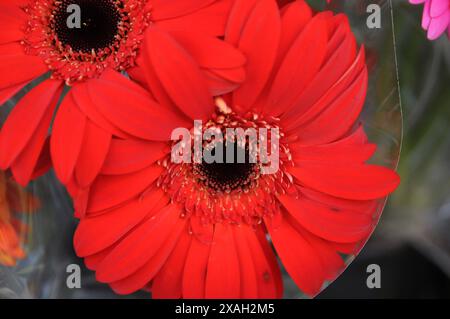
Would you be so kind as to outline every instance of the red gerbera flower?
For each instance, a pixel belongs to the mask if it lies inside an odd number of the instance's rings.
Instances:
[[[48,168],[50,148],[56,172],[62,182],[67,183],[74,173],[81,186],[88,186],[100,168],[112,136],[124,137],[123,133],[104,119],[105,111],[93,107],[91,100],[97,91],[112,90],[126,80],[121,72],[127,71],[141,81],[147,81],[139,75],[139,52],[142,45],[158,52],[161,62],[153,59],[150,64],[156,72],[148,85],[167,85],[163,79],[162,84],[158,81],[159,63],[170,63],[171,56],[181,52],[192,59],[199,57],[201,70],[211,76],[207,86],[214,93],[231,91],[242,79],[243,57],[229,46],[215,37],[223,34],[226,20],[233,0],[199,0],[195,1],[133,0],[1,0],[0,5],[0,27],[3,31],[0,37],[0,106],[34,79],[49,72],[51,77],[44,80],[29,92],[13,109],[2,129],[0,136],[0,169],[11,169],[13,176],[22,184],[27,184],[30,179]],[[72,88],[57,111],[52,128],[53,139],[49,143],[48,131],[63,91],[64,84]],[[71,25],[73,11],[69,6],[79,7],[80,26]],[[202,59],[209,52],[215,52],[217,59]],[[165,46],[166,39],[172,41],[174,45],[170,47]]]
[[[120,130],[141,139],[113,139],[100,175],[92,185],[88,198],[78,199],[77,214],[82,217],[74,238],[76,252],[96,274],[98,281],[110,284],[117,293],[126,294],[142,289],[150,289],[154,298],[280,298],[283,292],[281,275],[276,259],[276,252],[290,275],[301,290],[310,295],[318,293],[325,282],[334,279],[344,267],[343,254],[354,254],[369,236],[377,221],[377,213],[383,198],[397,187],[399,179],[396,173],[386,168],[366,163],[375,151],[375,145],[370,144],[358,120],[366,96],[367,74],[363,47],[359,51],[346,17],[325,12],[314,15],[304,1],[295,1],[283,9],[281,16],[275,0],[237,0],[231,12],[225,39],[240,48],[247,57],[247,79],[237,90],[216,100],[215,106],[200,72],[189,69],[193,81],[177,82],[178,98],[173,103],[156,108],[144,108],[154,104],[152,98],[131,82],[119,88],[108,101],[113,109],[120,109],[115,99],[124,96],[133,106],[133,113],[117,113],[114,119]],[[256,163],[234,164],[198,162],[177,164],[171,161],[171,132],[178,127],[193,128],[192,120],[203,120],[204,127],[223,132],[227,128],[255,128],[278,129],[280,157],[279,170],[273,174],[259,174],[264,163],[259,158]],[[77,188],[72,185],[70,190],[74,198],[78,198]],[[267,235],[271,238],[275,251],[271,247]]]

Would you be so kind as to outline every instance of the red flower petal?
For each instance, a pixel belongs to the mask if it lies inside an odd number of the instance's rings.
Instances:
[[[331,243],[331,246],[338,252],[349,255],[355,255],[357,254],[359,249],[361,249],[363,244],[365,244],[365,241],[362,241],[362,242],[346,244],[338,243]]]
[[[266,231],[261,228],[256,228],[254,233],[247,232],[247,239],[253,253],[253,258],[259,272],[258,278],[259,282],[259,292],[260,298],[267,299],[271,299],[275,298],[278,299],[282,298],[284,290],[283,289],[283,282],[280,268],[276,257],[274,251],[268,241]],[[260,251],[264,256],[258,256]],[[257,241],[253,240],[257,238]],[[263,257],[265,261],[262,260]]]
[[[246,60],[245,56],[231,45],[214,37],[198,33],[183,31],[173,31],[169,33],[175,40],[184,47],[188,53],[193,57],[200,67],[208,69],[231,69],[245,66]]]
[[[307,198],[313,201],[318,202],[331,209],[337,211],[346,210],[369,215],[374,216],[375,213],[380,203],[383,203],[383,200],[351,200],[339,198],[307,188],[300,186],[298,186],[300,193]]]
[[[127,139],[132,137],[116,127],[101,114],[89,95],[87,84],[85,82],[81,83],[74,85],[71,91],[73,97],[77,105],[82,112],[94,123],[106,131],[118,137]]]
[[[128,277],[110,284],[112,289],[117,293],[122,294],[129,294],[137,291],[143,288],[152,280],[161,269],[174,249],[182,233],[187,232],[186,225],[186,221],[179,218],[176,224],[171,230],[166,240],[151,259],[137,271]]]
[[[156,19],[156,24],[158,27],[168,31],[175,30],[189,30],[193,32],[200,32],[215,36],[219,36],[223,35],[227,21],[228,15],[234,0],[217,0],[210,5],[191,13],[171,19],[160,20],[157,12]],[[167,5],[171,5],[171,2],[163,1]],[[187,1],[183,1],[185,5],[192,5],[191,3],[187,4]],[[156,4],[155,9],[156,11]]]
[[[345,269],[345,264],[343,259],[340,255],[334,243],[329,242],[322,239],[318,237],[313,235],[294,224],[294,226],[302,235],[314,248],[321,262],[324,272],[324,281],[331,281],[335,280],[338,275]]]
[[[49,111],[44,116],[36,131],[24,149],[11,165],[11,171],[15,180],[21,185],[25,187],[32,180],[46,173],[51,167],[51,159],[49,149],[49,144],[50,138],[46,136],[54,113]],[[54,111],[56,104],[56,100],[53,107],[53,111]]]
[[[2,106],[4,104],[17,93],[29,83],[27,82],[26,82],[16,85],[3,89],[0,90],[0,106]]]
[[[137,140],[129,140],[113,139],[108,153],[102,169],[102,174],[107,175],[119,175],[131,173],[145,168],[149,166],[166,155],[170,153],[170,149],[166,143],[158,142],[149,142]]]
[[[14,26],[10,25],[5,25],[2,23],[0,23],[0,28],[2,28],[2,33],[0,33],[0,44],[4,44],[19,41],[24,38],[24,34],[21,30]],[[1,15],[0,18],[1,20]]]
[[[225,38],[227,42],[237,47],[242,36],[242,33],[247,23],[249,18],[259,0],[235,0],[233,6],[231,10],[226,29]]]
[[[232,85],[237,85],[238,87],[238,84],[243,82],[246,78],[246,74],[244,69],[240,68],[236,68],[232,69],[211,69],[203,71],[209,76],[213,76],[212,77],[221,79],[222,81],[231,82],[232,82]]]
[[[154,209],[159,201],[164,195],[163,191],[158,189],[148,194],[141,200],[135,200],[125,205],[97,216],[88,217],[81,220],[75,233],[74,238],[74,245],[76,252],[79,257],[84,257],[95,254],[103,250],[117,242],[137,225],[146,217],[150,214],[154,215]],[[104,231],[99,232],[100,228]]]
[[[329,20],[328,28],[331,36],[329,41],[326,59],[327,61],[327,65],[340,61],[339,65],[335,65],[335,70],[330,74],[333,74],[332,79],[336,80],[342,76],[344,72],[348,69],[356,58],[357,50],[357,46],[355,37],[351,29],[347,16],[343,14],[338,14]],[[339,56],[342,60],[336,60]]]
[[[277,196],[281,203],[297,222],[310,232],[326,240],[343,243],[356,242],[368,236],[372,229],[373,223],[373,219],[371,215],[350,211],[335,211],[321,204],[302,197],[297,199],[289,195]]]
[[[114,250],[117,245],[117,243],[95,254],[88,256],[84,259],[86,267],[91,270],[95,271],[104,259]]]
[[[243,28],[238,47],[247,56],[247,79],[234,93],[234,104],[240,107],[244,111],[253,106],[264,87],[269,77],[276,58],[280,37],[281,22],[278,9],[274,9],[277,5],[275,1],[269,0],[262,0],[257,3],[249,17],[246,24]]]
[[[179,31],[175,32],[171,31],[171,35],[184,47],[200,66],[203,72],[210,76],[212,71],[214,73],[215,81],[209,81],[210,91],[212,95],[219,95],[229,93],[245,80],[245,67],[246,60],[242,53],[229,44],[214,37],[192,32]]]
[[[29,4],[29,0],[12,0],[7,2],[9,3],[5,5],[9,5],[11,4],[20,8],[24,8],[25,6]],[[4,5],[3,3],[2,5]]]
[[[306,26],[292,45],[283,60],[271,87],[267,103],[267,111],[274,116],[278,116],[288,110],[296,98],[316,75],[322,65],[326,52],[327,38],[326,21],[323,16],[319,14],[314,17]],[[308,47],[315,48],[310,50],[304,49]]]
[[[42,59],[36,56],[20,55],[4,55],[0,57],[0,89],[8,88],[31,80],[38,77],[48,71],[48,69]]]
[[[152,291],[152,298],[159,299],[180,299],[182,296],[182,284],[183,272],[192,237],[188,231],[183,231],[180,236],[178,242],[166,262],[153,280]]]
[[[293,44],[312,17],[312,11],[310,7],[303,1],[295,1],[287,6],[282,10],[281,23],[281,36],[279,48],[278,53],[277,61],[274,69],[278,70],[289,49],[291,48]]]
[[[208,85],[211,95],[217,96],[229,93],[239,87],[239,83],[243,82],[245,79],[245,71],[243,70],[235,73],[234,70],[224,71],[225,75],[228,76],[230,75],[235,76],[231,81],[224,78],[220,72],[214,72],[214,70],[203,70],[204,76],[205,74],[205,79]]]
[[[338,48],[334,50],[320,71],[293,104],[291,110],[285,114],[286,124],[295,121],[300,122],[314,117],[314,114],[318,114],[321,110],[315,105],[320,105],[320,101],[330,97],[332,94],[336,95],[345,89],[361,71],[365,66],[365,58],[364,49],[361,49],[359,55],[355,57],[356,53],[355,40],[351,32],[345,30],[349,29],[348,24],[344,24],[336,31],[329,43],[328,50],[334,46],[333,42],[336,38],[341,39],[340,33],[346,32],[344,41],[342,39]]]
[[[24,48],[23,45],[18,42],[11,42],[13,43],[1,44],[0,45],[0,57],[15,56],[22,56],[27,57],[24,52]]]
[[[239,259],[240,272],[240,281],[241,285],[240,294],[240,298],[249,299],[254,299],[258,298],[258,275],[260,275],[260,270],[257,270],[253,261],[252,256],[252,252],[246,238],[248,232],[254,232],[253,228],[246,225],[242,225],[239,227],[233,227],[234,236]]]
[[[304,162],[326,162],[332,165],[337,162],[342,163],[353,163],[362,164],[372,157],[376,150],[376,144],[347,145],[343,143],[344,139],[337,142],[329,144],[309,146],[291,144],[290,150],[292,153],[294,162],[300,165]]]
[[[309,295],[314,295],[319,292],[324,282],[325,274],[321,260],[314,248],[304,237],[293,228],[284,217],[280,222],[275,225],[268,219],[264,220],[267,226],[275,248],[283,264],[294,281],[303,292]]]
[[[400,182],[399,176],[393,171],[384,167],[371,165],[351,165],[335,163],[332,167],[328,164],[314,163],[303,163],[303,165],[294,168],[290,168],[289,172],[302,184],[313,189],[336,197],[357,200],[368,200],[382,198],[394,191],[398,186]]]
[[[217,1],[218,0],[192,0],[188,1],[182,0],[173,0],[169,1],[165,0],[152,0],[152,9],[153,7],[152,16],[153,20],[156,21],[164,19],[171,19],[190,14],[208,6]]]
[[[16,105],[11,112],[2,128],[0,135],[0,148],[2,151],[0,154],[0,168],[7,169],[31,141],[34,134],[39,135],[33,141],[33,148],[37,153],[35,159],[39,156],[40,150],[37,144],[41,143],[42,146],[47,135],[47,131],[57,102],[62,89],[62,82],[53,80],[47,80],[34,88],[23,98]]]
[[[98,109],[113,125],[131,135],[144,139],[164,141],[169,141],[173,129],[179,127],[192,127],[191,123],[157,104],[150,96],[147,92],[131,81],[114,71],[105,71],[100,79],[87,81],[90,98]]]
[[[50,152],[50,137],[47,137],[42,148],[41,153],[35,166],[33,174],[30,179],[36,179],[48,172],[51,169],[52,165],[51,157]]]
[[[212,299],[224,298],[229,299],[236,299],[240,297],[240,272],[239,261],[232,226],[224,224],[216,223],[214,229],[214,235],[208,262],[205,293],[205,298]]]
[[[152,184],[160,175],[163,169],[158,165],[153,165],[145,169],[131,174],[119,176],[100,175],[91,187],[91,193],[89,198],[88,211],[95,212],[111,208],[137,196]]]
[[[176,42],[174,38],[165,33],[152,28],[146,32],[146,48],[147,56],[164,88],[170,97],[184,114],[195,120],[208,119],[214,111],[214,103],[212,97],[209,92],[207,84],[198,65],[190,54]]]
[[[55,173],[63,184],[67,183],[71,180],[83,143],[84,133],[87,120],[86,116],[81,112],[75,102],[71,93],[69,93],[64,99],[57,112],[52,130],[51,147],[51,152]]]
[[[77,181],[80,187],[84,188],[90,185],[101,171],[110,147],[112,135],[111,134],[100,128],[89,120],[87,120],[84,132],[83,142],[77,161],[75,169],[75,173]]]
[[[182,290],[183,294],[182,297],[186,299],[200,299],[205,297],[205,292],[207,271],[209,256],[211,248],[211,242],[202,241],[196,236],[194,231],[194,234],[188,254],[186,258],[186,262],[183,274]],[[205,225],[203,230],[209,234],[212,238],[213,232],[213,225]],[[193,217],[190,221],[197,218]]]
[[[156,73],[153,65],[151,61],[147,56],[144,50],[140,56],[137,61],[139,67],[131,70],[130,76],[136,81],[135,75],[139,76],[137,80],[142,82],[138,82],[149,91],[157,102],[173,112],[184,118],[184,115],[171,99],[167,92],[163,86]],[[144,55],[147,58],[143,58]]]
[[[103,261],[98,267],[96,277],[99,282],[113,282],[130,276],[144,266],[158,251],[164,244],[171,234],[184,220],[180,219],[179,208],[174,205],[169,205],[157,214],[140,225],[117,245],[117,246]]]
[[[328,143],[336,140],[348,133],[355,124],[362,110],[366,96],[368,81],[367,69],[364,69],[360,75],[348,89],[344,92],[334,101],[317,117],[312,121],[305,125],[301,125],[301,134],[299,131],[300,142],[305,142],[309,144],[317,144]]]
[[[25,13],[17,4],[7,3],[0,3],[0,28],[2,31],[0,34],[0,44],[23,40],[24,35],[23,31],[25,28],[27,18]]]
[[[84,218],[87,214],[88,202],[89,201],[90,189],[88,188],[81,188],[74,177],[66,186],[73,199],[74,211],[74,217],[80,219]]]

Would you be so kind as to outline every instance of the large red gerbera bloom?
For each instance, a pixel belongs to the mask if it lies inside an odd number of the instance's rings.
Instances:
[[[113,139],[100,175],[92,185],[89,196],[80,198],[74,185],[69,188],[77,203],[77,213],[81,220],[73,239],[76,251],[96,273],[98,281],[110,284],[117,293],[126,294],[142,289],[150,289],[154,298],[280,298],[284,292],[275,250],[290,275],[301,290],[310,295],[318,293],[325,282],[334,279],[344,267],[343,254],[354,254],[369,236],[377,221],[376,213],[382,203],[382,199],[397,187],[400,179],[395,172],[383,167],[367,164],[377,147],[369,142],[358,120],[365,99],[368,77],[363,49],[358,50],[346,17],[326,12],[314,15],[304,1],[295,1],[280,12],[275,0],[238,0],[231,11],[225,39],[240,48],[247,57],[247,79],[237,90],[216,100],[215,106],[200,73],[189,70],[195,80],[178,83],[178,100],[163,107],[145,109],[154,102],[137,85],[131,84],[117,89],[117,96],[126,95],[136,112],[125,118],[125,113],[116,114],[115,121],[121,130],[140,139]],[[205,127],[223,131],[227,128],[278,128],[280,157],[279,170],[272,174],[259,174],[265,163],[227,164],[200,162],[178,164],[171,161],[171,132],[178,127],[193,128],[192,120],[202,120]],[[115,95],[107,102],[115,104]],[[268,242],[269,235],[276,251]]]
[[[0,38],[0,106],[30,82],[44,74],[50,73],[50,78],[44,80],[29,92],[14,108],[2,128],[0,135],[0,168],[11,170],[14,177],[22,184],[27,184],[29,180],[49,167],[50,149],[57,176],[66,184],[74,173],[82,186],[87,186],[92,181],[102,164],[100,154],[106,154],[112,135],[124,137],[122,133],[102,117],[104,112],[92,107],[91,100],[97,91],[112,90],[126,80],[122,73],[126,71],[139,80],[147,82],[139,71],[139,52],[142,47],[148,47],[159,55],[149,62],[155,73],[148,85],[173,85],[165,79],[159,80],[160,64],[172,63],[171,56],[182,53],[192,60],[199,57],[201,70],[209,75],[208,87],[213,93],[231,91],[242,79],[243,57],[230,46],[218,40],[217,36],[223,35],[226,21],[233,0],[199,0],[193,1],[133,0],[11,0],[0,2],[0,27],[2,31]],[[64,84],[73,89],[65,96],[58,110],[58,103],[63,97]],[[56,109],[57,113],[52,128],[53,137],[50,144],[48,133]],[[215,52],[216,59],[201,59],[210,52]],[[79,9],[80,24],[76,26],[76,12],[73,6]],[[90,162],[91,153],[97,154],[99,162]],[[182,65],[171,65],[182,73]],[[168,48],[165,41],[170,41],[174,44]],[[182,79],[170,79],[175,83]],[[102,77],[109,71],[107,78]]]

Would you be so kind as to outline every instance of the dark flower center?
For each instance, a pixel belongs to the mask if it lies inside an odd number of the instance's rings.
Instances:
[[[107,0],[63,0],[57,6],[54,11],[54,29],[59,41],[64,45],[68,45],[75,51],[88,52],[95,51],[109,47],[115,42],[119,28],[119,24],[122,18],[118,5],[121,1]],[[68,10],[69,5],[76,5],[80,10],[76,9]],[[78,18],[80,22],[79,27],[75,24]]]
[[[194,164],[194,171],[199,178],[200,182],[216,191],[226,192],[230,192],[237,189],[246,189],[250,188],[252,184],[259,176],[258,165],[254,163],[251,163],[248,149],[244,149],[235,146],[235,144],[229,143],[226,147],[224,143],[218,143],[216,147],[211,152],[212,156],[216,155],[217,148],[222,148],[223,160],[222,162],[207,163],[204,158],[201,164]],[[240,151],[242,155],[238,156]]]
[[[174,152],[157,162],[164,170],[156,183],[171,199],[184,209],[179,213],[181,218],[197,216],[204,225],[221,223],[259,225],[265,217],[270,218],[281,211],[276,196],[280,194],[298,194],[292,177],[286,170],[287,165],[292,166],[292,158],[288,145],[284,143],[278,124],[280,120],[272,117],[266,118],[253,113],[238,115],[229,108],[224,100],[216,98],[217,113],[201,127],[194,127],[191,131],[190,140],[183,143],[176,141],[172,143],[177,156],[173,158]],[[270,136],[260,129],[270,129]],[[274,138],[278,138],[279,145],[274,144]],[[271,166],[272,160],[276,160],[276,166]],[[271,156],[276,149],[277,158]],[[181,153],[179,145],[183,146]],[[271,129],[278,129],[274,133]],[[179,155],[183,155],[180,162]],[[267,169],[273,167],[277,170]]]

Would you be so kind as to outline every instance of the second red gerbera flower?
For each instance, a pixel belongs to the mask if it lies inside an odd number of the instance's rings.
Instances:
[[[366,95],[368,77],[363,47],[359,51],[346,17],[325,12],[314,15],[305,1],[296,1],[283,8],[281,15],[275,0],[238,0],[232,9],[225,36],[227,42],[237,46],[247,57],[247,79],[234,93],[213,100],[203,74],[186,64],[184,71],[190,76],[173,87],[153,88],[151,95],[133,83],[115,87],[113,96],[98,90],[98,97],[106,100],[115,111],[108,119],[133,139],[113,139],[101,172],[88,193],[82,192],[72,183],[70,190],[76,201],[77,213],[81,220],[74,239],[76,252],[96,274],[98,280],[109,284],[117,293],[126,294],[142,289],[150,289],[154,298],[279,298],[284,294],[276,253],[299,288],[309,295],[316,295],[326,282],[334,279],[345,266],[341,254],[354,254],[374,229],[382,199],[397,187],[400,179],[394,171],[367,163],[377,149],[368,140],[358,120]],[[262,174],[263,160],[241,164],[210,163],[205,160],[180,163],[171,160],[172,130],[183,127],[191,130],[192,137],[209,129],[224,133],[226,129],[275,129],[270,139],[279,138],[279,169],[273,174]],[[120,109],[122,99],[128,99],[130,106],[126,112]],[[143,58],[146,62],[156,56],[156,52],[147,51]],[[205,126],[193,128],[193,120],[201,121]],[[175,71],[167,66],[165,77],[170,77]],[[163,98],[176,90],[170,101]],[[145,68],[149,80],[153,71]],[[267,235],[271,238],[275,252],[268,241]],[[219,151],[220,144],[214,144],[214,149]]]

